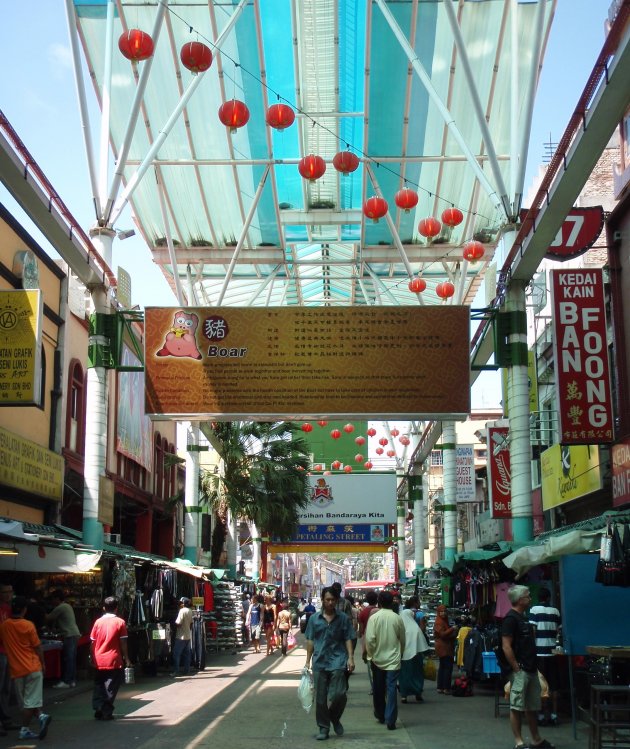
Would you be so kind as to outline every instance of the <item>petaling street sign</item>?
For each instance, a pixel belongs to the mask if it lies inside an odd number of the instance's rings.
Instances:
[[[552,270],[550,274],[552,291],[554,346],[556,369],[556,383],[560,424],[561,444],[597,444],[611,442],[613,438],[613,416],[608,357],[603,274],[602,269],[584,270]]]

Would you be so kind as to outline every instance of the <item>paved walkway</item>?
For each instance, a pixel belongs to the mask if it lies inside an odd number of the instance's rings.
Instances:
[[[267,656],[244,651],[236,655],[211,654],[206,670],[193,676],[174,679],[167,676],[139,677],[136,684],[122,686],[116,702],[116,720],[106,723],[94,721],[91,706],[91,683],[82,681],[72,690],[45,689],[45,704],[53,719],[47,739],[42,743],[17,741],[17,730],[0,739],[0,746],[41,746],[89,749],[194,749],[211,746],[215,749],[275,749],[280,746],[295,749],[318,746],[313,737],[316,732],[314,709],[308,715],[297,700],[297,686],[305,658],[304,647],[299,647],[284,658],[278,654]],[[505,708],[498,719],[494,717],[494,698],[491,691],[477,688],[472,698],[459,698],[437,695],[434,682],[426,682],[425,703],[399,704],[398,730],[390,731],[373,719],[367,674],[364,664],[359,662],[359,672],[351,678],[348,704],[343,719],[346,735],[339,737],[332,735],[325,747],[351,749],[377,746],[383,749],[510,749],[513,743]],[[584,724],[578,725],[578,740],[574,740],[570,722],[558,727],[544,729],[543,735],[560,749],[586,749],[589,738]]]

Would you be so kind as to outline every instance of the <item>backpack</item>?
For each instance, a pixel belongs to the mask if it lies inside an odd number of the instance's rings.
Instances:
[[[470,678],[464,675],[454,678],[451,691],[452,695],[458,697],[464,697],[473,696],[472,682]]]

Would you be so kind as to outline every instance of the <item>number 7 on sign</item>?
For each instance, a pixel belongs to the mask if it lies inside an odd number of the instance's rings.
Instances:
[[[558,231],[550,247],[559,246],[563,244],[568,247],[574,246],[580,231],[584,223],[584,216],[580,215],[568,215]],[[573,224],[566,242],[563,243],[562,234],[563,228],[569,224],[570,221]]]

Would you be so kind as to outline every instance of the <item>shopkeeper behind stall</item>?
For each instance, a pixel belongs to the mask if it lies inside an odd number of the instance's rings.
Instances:
[[[77,654],[77,644],[80,636],[80,632],[77,626],[74,611],[71,605],[66,602],[63,591],[55,590],[50,594],[50,599],[54,608],[46,617],[46,621],[54,626],[63,638],[62,658],[63,662],[62,680],[53,686],[53,688],[68,688],[76,686]]]

